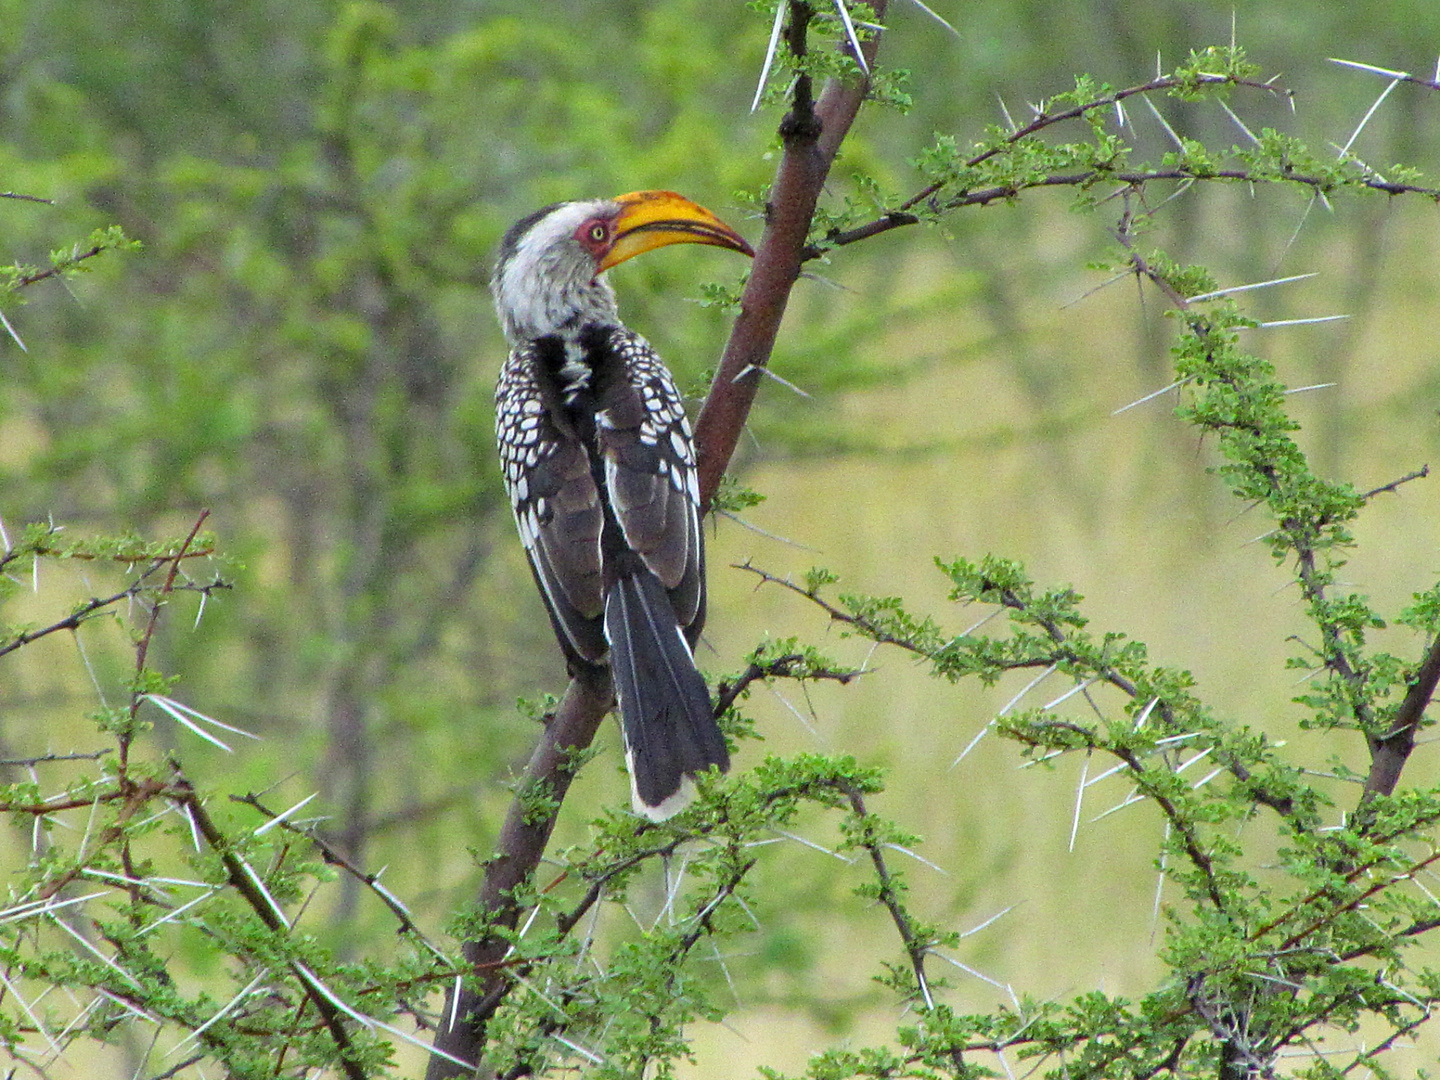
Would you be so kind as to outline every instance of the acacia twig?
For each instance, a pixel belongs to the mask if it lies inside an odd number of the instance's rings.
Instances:
[[[155,561],[156,567],[169,563],[169,571],[157,597],[152,602],[147,625],[136,643],[135,678],[128,713],[130,722],[118,733],[118,779],[123,790],[128,783],[129,749],[134,736],[138,709],[148,693],[142,684],[150,645],[158,626],[161,609],[173,589],[186,551],[195,540],[210,513],[209,509],[202,509],[189,533],[175,554]]]
[[[380,883],[380,873],[368,873],[355,864],[314,830],[281,820],[279,827],[310,842],[319,852],[324,862],[337,867],[365,886],[389,908],[399,924],[399,933],[411,935],[437,958],[444,959],[444,955],[428,940],[414,921],[409,909]],[[230,795],[231,800],[251,807],[271,821],[280,816],[264,805],[255,793],[242,795]]]
[[[27,768],[46,763],[65,761],[98,760],[110,752],[106,749],[92,752],[76,752],[65,754],[49,753],[33,757],[13,759],[0,759],[0,767],[23,767]]]
[[[755,573],[765,583],[779,585],[806,598],[827,613],[832,620],[854,628],[872,641],[895,646],[932,662],[936,656],[920,643],[894,634],[860,615],[844,610],[813,592],[745,562],[734,567]],[[1253,773],[1237,755],[1217,742],[1214,747],[1216,759],[1236,780],[1245,785],[1250,798],[1287,819],[1297,831],[1305,832],[1308,826],[1297,813],[1294,799],[1286,794],[1278,794],[1260,785]],[[1005,665],[1010,669],[1035,668],[1079,659],[1072,651],[1064,627],[1051,618],[1034,616],[1025,602],[1009,590],[1003,590],[996,602],[1002,607],[1029,615],[1046,633],[1058,650],[1054,653],[1013,659]],[[1108,666],[1094,670],[1096,678],[1116,688],[1133,700],[1140,696],[1140,687],[1122,673]],[[1161,699],[1155,709],[1167,727],[1175,731],[1177,723],[1173,705]]]
[[[42,638],[63,630],[76,630],[85,622],[115,605],[134,598],[144,591],[148,578],[165,563],[159,562],[139,576],[130,586],[107,597],[91,599],[63,618],[36,630],[22,631],[0,643],[0,658]],[[229,583],[218,580],[205,585],[180,584],[171,590],[196,591],[207,594],[215,589],[230,588]]]
[[[25,287],[59,275],[63,273],[76,264],[101,254],[106,249],[100,245],[95,245],[89,249],[66,259],[60,264],[32,274],[23,276],[15,281],[15,287]]]
[[[198,795],[185,777],[177,773],[173,781],[176,792],[175,801],[185,809],[203,837],[224,866],[230,886],[236,890],[261,922],[274,934],[283,935],[287,929],[275,909],[272,902],[233,851],[227,838],[209,815]],[[305,994],[321,1016],[340,1054],[340,1066],[349,1080],[367,1080],[366,1073],[359,1063],[341,1012],[304,972],[303,966],[295,962],[292,967]]]
[[[1050,174],[1022,183],[999,185],[942,197],[942,192],[956,183],[948,178],[934,181],[903,201],[899,206],[862,225],[829,233],[822,243],[807,246],[803,253],[804,260],[816,259],[830,249],[848,245],[926,220],[917,207],[931,214],[1011,199],[1025,190],[1043,187],[1088,187],[1104,180],[1136,187],[1152,181],[1218,180],[1251,183],[1280,179],[1322,193],[1334,183],[1322,177],[1286,170],[1279,176],[1244,168],[1200,171],[1183,165],[1170,168],[1143,170],[1090,169],[1064,174]],[[1162,76],[1053,113],[1041,111],[1031,122],[1012,131],[1005,139],[968,158],[961,168],[971,170],[1044,129],[1083,117],[1096,110],[1115,106],[1132,97],[1173,90],[1189,84],[1178,76]],[[1387,181],[1374,174],[1357,180],[1363,188],[1392,195],[1413,194],[1440,201],[1440,189]],[[1200,78],[1202,82],[1237,86],[1290,97],[1293,92],[1269,82],[1220,75]],[[1408,78],[1427,86],[1424,80]]]
[[[717,717],[723,714],[753,682],[764,679],[781,678],[794,678],[802,680],[833,681],[845,685],[866,672],[862,669],[807,668],[807,658],[800,654],[787,654],[761,663],[752,662],[734,680],[720,683],[716,690],[715,712]]]
[[[1388,483],[1370,490],[1362,494],[1361,498],[1367,502],[1380,494],[1394,492],[1401,486],[1414,480],[1427,478],[1429,474],[1428,463],[1415,470]]]

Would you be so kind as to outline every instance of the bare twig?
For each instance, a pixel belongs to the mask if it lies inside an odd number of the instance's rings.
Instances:
[[[1414,480],[1427,478],[1429,474],[1428,463],[1420,468],[1394,480],[1364,493],[1361,497],[1367,502],[1381,494],[1394,492],[1401,486]]]
[[[65,754],[49,753],[33,757],[14,759],[0,759],[0,767],[23,767],[27,768],[46,763],[64,761],[91,760],[97,760],[111,752],[107,749],[93,752],[76,752]]]
[[[129,710],[129,724],[117,735],[119,777],[122,789],[128,784],[127,772],[130,746],[134,736],[137,713],[146,693],[142,687],[149,647],[158,626],[161,608],[174,588],[184,554],[194,542],[210,511],[203,508],[188,535],[174,555],[155,562],[159,565],[169,562],[169,571],[158,595],[151,604],[150,614],[146,627],[136,643],[135,684],[132,689]]]

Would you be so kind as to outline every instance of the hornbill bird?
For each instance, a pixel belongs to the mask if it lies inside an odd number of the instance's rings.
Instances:
[[[753,254],[746,241],[707,210],[671,191],[639,191],[611,199],[551,204],[514,224],[502,241],[491,284],[499,319],[511,349],[497,384],[496,421],[500,458],[519,533],[572,675],[609,669],[617,698],[635,811],[659,821],[681,810],[694,792],[691,776],[712,766],[728,769],[728,751],[692,651],[704,623],[706,588],[698,480],[690,430],[673,378],[649,343],[621,323],[606,271],[635,255],[673,243],[702,243]]]

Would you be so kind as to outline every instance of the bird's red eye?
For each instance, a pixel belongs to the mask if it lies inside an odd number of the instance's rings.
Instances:
[[[611,241],[611,229],[609,221],[599,218],[592,218],[580,224],[573,234],[574,240],[598,259],[605,253]]]

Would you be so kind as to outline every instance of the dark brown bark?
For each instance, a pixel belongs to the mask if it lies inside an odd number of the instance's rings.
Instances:
[[[1440,678],[1440,637],[1437,637],[1411,682],[1406,697],[1398,709],[1389,734],[1369,739],[1372,762],[1365,785],[1364,797],[1366,801],[1377,795],[1391,795],[1415,744],[1415,735],[1425,710],[1433,697]]]
[[[785,148],[767,207],[766,226],[741,303],[741,309],[695,427],[702,502],[708,507],[730,462],[770,356],[792,289],[806,258],[806,240],[816,204],[833,161],[862,104],[868,86],[831,81],[811,112],[802,93],[780,127]],[[867,63],[873,63],[878,37],[864,43]],[[884,18],[886,3],[872,3],[878,21]],[[808,95],[808,84],[802,79],[798,88]]]
[[[556,821],[556,813],[535,814],[535,797],[550,797],[558,810],[574,777],[573,762],[588,745],[614,700],[607,680],[589,681],[574,677],[535,748],[499,835],[494,856],[488,861],[478,898],[479,909],[493,918],[497,928],[514,929],[521,911],[516,892],[530,877],[543,854]],[[445,1006],[433,1046],[453,1058],[478,1064],[483,1050],[485,1026],[510,984],[501,965],[509,946],[502,935],[492,934],[463,943],[463,954],[478,985],[462,987],[457,1005],[455,985],[447,991]],[[426,1080],[472,1075],[452,1060],[434,1054],[430,1059]]]

